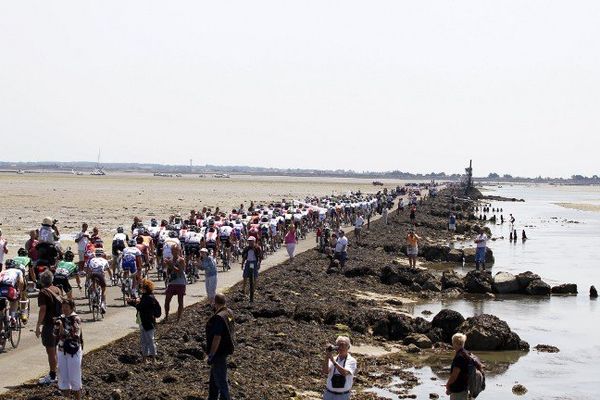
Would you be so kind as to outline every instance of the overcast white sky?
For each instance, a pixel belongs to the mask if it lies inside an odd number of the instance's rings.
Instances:
[[[473,158],[477,176],[493,171],[530,176],[568,176],[575,173],[597,174],[600,125],[600,1],[504,0],[482,1],[281,1],[41,1],[3,1],[0,6],[0,161],[59,160],[95,160],[100,146],[103,162],[142,162],[211,164],[338,169],[462,172],[469,158]]]

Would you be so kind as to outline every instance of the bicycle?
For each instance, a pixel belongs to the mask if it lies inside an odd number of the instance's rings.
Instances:
[[[189,260],[186,266],[186,277],[189,284],[192,284],[196,282],[197,278],[197,272],[195,261],[195,257],[193,257],[193,258]]]
[[[88,280],[90,280],[88,300],[90,309],[92,316],[93,320],[96,321],[104,318],[104,314],[101,309],[102,289],[98,282],[96,278],[92,277],[86,281],[86,286]]]
[[[20,343],[23,324],[23,315],[29,315],[30,308],[29,299],[23,302],[27,303],[27,310],[23,311],[21,304],[22,300],[19,301],[19,305],[15,317],[14,323],[11,323],[9,308],[10,310],[8,298],[0,297],[0,303],[4,304],[3,310],[0,317],[0,351],[4,351],[6,346],[6,342],[10,341],[12,348],[16,349]]]
[[[122,280],[121,290],[122,292],[124,306],[128,305],[127,304],[128,298],[129,300],[132,296],[133,291],[132,288],[132,284],[133,282],[129,274]]]
[[[221,258],[223,266],[223,272],[225,272],[229,270],[230,268],[230,261],[226,250],[224,246],[223,246],[220,251]]]

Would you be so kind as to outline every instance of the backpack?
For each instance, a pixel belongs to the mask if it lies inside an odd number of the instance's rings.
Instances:
[[[154,318],[160,318],[162,311],[161,307],[158,301],[153,296],[153,314]]]
[[[65,355],[68,354],[72,356],[76,355],[80,348],[83,350],[84,343],[83,340],[83,333],[80,327],[80,334],[79,339],[70,339],[72,338],[66,339],[63,343],[63,350]],[[72,318],[70,317],[65,317],[68,318]]]
[[[482,365],[477,356],[467,353],[469,361],[468,364],[468,391],[473,399],[477,398],[480,393],[485,390],[486,385],[485,382],[485,375],[481,369],[481,365]]]

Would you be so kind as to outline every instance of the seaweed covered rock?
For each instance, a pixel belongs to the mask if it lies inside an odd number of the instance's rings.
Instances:
[[[525,290],[529,285],[532,281],[541,279],[540,276],[530,271],[526,271],[517,275],[516,276],[519,286],[519,290],[522,292],[525,292]]]
[[[560,284],[562,285],[558,285],[551,288],[551,293],[554,294],[576,294],[578,293],[577,286],[576,284]]]
[[[374,276],[378,275],[378,273],[373,267],[369,266],[361,265],[363,266],[354,266],[349,268],[344,271],[344,275],[347,277]]]
[[[459,331],[457,330],[462,324],[465,320],[463,316],[458,312],[453,310],[447,309],[443,309],[434,317],[431,324],[433,328],[437,328],[441,329],[442,336],[442,340],[446,342],[450,342],[452,335]]]
[[[412,344],[413,344],[422,349],[432,348],[432,343],[431,339],[427,336],[423,334],[416,333],[412,333],[405,337],[403,342],[407,345]]]
[[[454,270],[447,270],[442,273],[441,284],[443,290],[447,289],[454,288],[464,289],[464,284],[462,279],[458,276]]]
[[[551,287],[540,279],[530,282],[529,284],[525,290],[526,293],[532,295],[547,295],[551,294]]]
[[[492,288],[493,280],[491,276],[485,271],[472,270],[463,278],[464,290],[469,293],[488,293],[492,292]]]
[[[485,314],[469,318],[461,324],[458,330],[467,336],[467,341],[465,347],[470,350],[481,351],[520,350],[529,350],[529,344],[521,339],[516,333],[512,331],[506,322],[493,315]]]

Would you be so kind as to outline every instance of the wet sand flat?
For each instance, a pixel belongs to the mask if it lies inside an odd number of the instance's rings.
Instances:
[[[160,219],[177,212],[187,215],[189,210],[207,206],[228,210],[244,202],[247,208],[251,199],[257,203],[285,199],[302,198],[308,195],[342,194],[351,191],[376,192],[383,187],[374,187],[369,179],[331,178],[275,177],[240,175],[227,179],[190,175],[179,178],[155,177],[150,174],[116,173],[105,176],[79,176],[68,174],[0,174],[0,221],[4,237],[9,240],[9,248],[11,256],[28,239],[27,230],[38,227],[46,215],[59,220],[58,224],[63,240],[68,239],[78,231],[82,222],[87,221],[91,227],[98,226],[104,239],[111,237],[118,225],[129,226],[134,215],[140,216],[146,223],[152,216]],[[390,180],[384,183],[390,187],[403,182]]]

